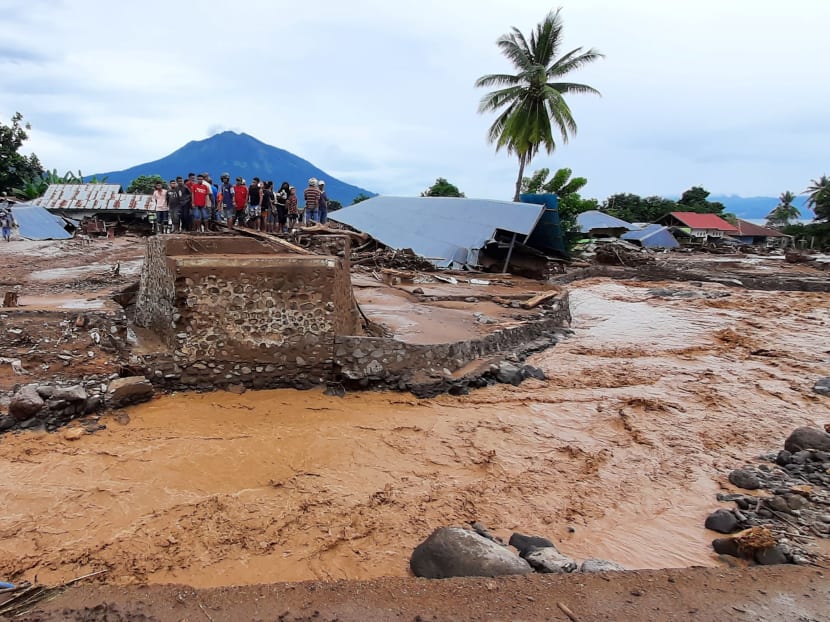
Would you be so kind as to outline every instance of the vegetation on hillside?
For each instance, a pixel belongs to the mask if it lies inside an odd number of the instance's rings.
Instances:
[[[0,195],[14,194],[15,189],[22,188],[30,180],[42,175],[44,170],[37,156],[33,154],[27,156],[20,153],[21,146],[28,138],[27,130],[31,129],[30,123],[23,123],[23,115],[17,111],[11,118],[10,124],[6,125],[0,122]]]

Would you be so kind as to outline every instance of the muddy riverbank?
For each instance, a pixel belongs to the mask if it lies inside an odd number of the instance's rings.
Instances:
[[[568,556],[609,558],[633,569],[722,564],[709,548],[714,534],[701,528],[706,514],[719,506],[714,494],[731,488],[725,474],[761,453],[776,450],[793,427],[830,421],[830,402],[810,390],[818,377],[830,375],[830,294],[735,291],[719,285],[651,284],[594,279],[571,289],[574,337],[530,358],[550,379],[489,387],[465,396],[420,400],[406,393],[351,393],[342,398],[290,390],[170,395],[127,410],[129,417],[104,416],[105,430],[72,441],[59,434],[23,432],[0,439],[0,493],[7,509],[0,519],[0,576],[54,583],[105,568],[107,583],[183,583],[199,587],[320,579],[362,579],[407,575],[409,553],[435,527],[479,519],[503,536],[514,530],[549,536]]]

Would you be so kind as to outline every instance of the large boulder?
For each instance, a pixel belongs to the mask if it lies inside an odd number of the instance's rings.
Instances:
[[[787,451],[794,453],[808,449],[813,449],[823,451],[830,451],[830,434],[820,429],[808,427],[801,427],[794,430],[786,440],[784,446]]]
[[[745,469],[737,469],[730,472],[728,479],[734,485],[742,489],[753,490],[757,489],[761,487],[761,483],[758,477],[751,470]]]
[[[35,416],[43,409],[45,402],[38,393],[36,385],[24,385],[12,398],[9,405],[9,414],[13,416],[16,421],[23,421]]]
[[[532,573],[532,569],[527,562],[504,547],[470,530],[452,527],[443,527],[436,530],[414,550],[410,562],[411,571],[418,577],[436,579],[465,576],[487,576],[520,575]]]

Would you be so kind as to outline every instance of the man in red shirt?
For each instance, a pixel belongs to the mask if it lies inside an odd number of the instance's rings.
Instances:
[[[242,177],[236,177],[236,184],[233,189],[233,198],[235,210],[235,217],[230,224],[231,228],[235,225],[239,226],[243,226],[246,224],[245,219],[245,213],[248,203],[248,189]]]
[[[191,186],[192,198],[192,205],[193,225],[194,231],[199,231],[203,221],[206,225],[209,217],[208,206],[208,195],[212,192],[207,184],[203,183],[203,176],[198,174],[196,183]]]

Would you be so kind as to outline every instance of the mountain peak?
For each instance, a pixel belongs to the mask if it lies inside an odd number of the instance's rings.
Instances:
[[[221,172],[230,172],[232,179],[239,175],[249,183],[254,176],[267,180],[272,180],[277,185],[285,181],[294,186],[301,192],[310,177],[326,179],[326,189],[330,198],[348,206],[358,194],[373,196],[372,192],[339,180],[313,164],[283,149],[269,145],[246,133],[224,130],[204,139],[191,141],[163,158],[121,170],[95,174],[99,178],[106,177],[109,183],[119,184],[126,188],[133,179],[142,175],[159,175],[166,179],[187,175],[191,171],[207,171],[217,180]]]

